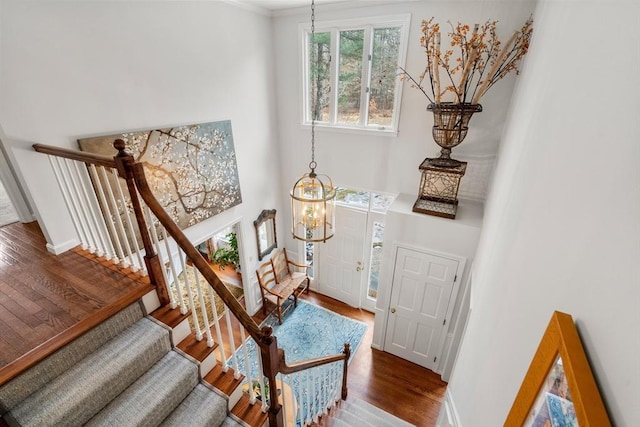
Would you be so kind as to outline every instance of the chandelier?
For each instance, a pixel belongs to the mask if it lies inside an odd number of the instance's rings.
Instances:
[[[326,175],[320,175],[315,172],[317,165],[315,158],[315,124],[316,116],[315,99],[312,95],[311,134],[311,160],[309,164],[310,172],[303,175],[294,185],[291,194],[292,233],[294,238],[309,242],[324,242],[334,235],[335,216],[334,201],[336,192],[331,179]],[[315,7],[314,0],[311,1],[311,43],[315,43]]]

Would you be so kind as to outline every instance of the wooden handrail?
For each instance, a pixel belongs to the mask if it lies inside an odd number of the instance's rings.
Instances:
[[[290,374],[331,363],[343,361],[342,400],[347,398],[347,367],[351,352],[349,343],[345,343],[343,352],[339,354],[315,358],[287,364],[284,350],[278,348],[277,339],[270,327],[260,327],[222,282],[209,264],[155,198],[147,182],[143,164],[135,161],[132,155],[126,152],[124,140],[116,140],[113,144],[119,153],[113,158],[106,156],[40,144],[33,144],[34,151],[46,154],[106,167],[117,169],[119,173],[127,182],[146,253],[145,258],[150,280],[154,284],[154,276],[159,276],[157,287],[160,299],[165,305],[168,301],[168,296],[158,257],[155,253],[148,235],[144,236],[146,225],[137,194],[141,197],[165,229],[226,305],[260,348],[264,374],[269,383],[271,405],[269,409],[269,425],[279,427],[284,425],[284,420],[277,394],[276,377],[277,373]]]
[[[345,353],[343,353],[315,358],[307,359],[303,361],[295,362],[287,364],[284,357],[284,350],[280,356],[280,372],[284,374],[290,374],[331,363],[347,360],[349,360]]]
[[[131,166],[133,176],[138,192],[146,204],[166,230],[172,237],[199,271],[213,288],[222,300],[241,323],[256,342],[260,341],[263,337],[261,329],[233,295],[225,286],[199,251],[193,245],[164,209],[153,195],[146,179],[143,163],[133,163]],[[119,150],[119,157],[130,156],[124,152],[124,142],[117,140],[123,143],[115,147]]]
[[[351,354],[351,349],[350,345],[347,341],[344,345],[343,352],[340,354],[315,358],[293,363],[288,365],[285,360],[285,355],[283,350],[279,350],[279,361],[280,371],[284,374],[289,374],[335,362],[343,361],[343,373],[341,391],[341,399],[346,400],[348,393],[347,383],[348,371],[348,364]]]
[[[46,154],[83,162],[96,165],[97,166],[102,166],[116,169],[116,163],[113,157],[97,154],[68,149],[42,144],[32,144],[35,151]]]

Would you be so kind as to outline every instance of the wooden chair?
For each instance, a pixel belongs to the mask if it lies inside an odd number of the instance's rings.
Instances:
[[[263,303],[263,313],[267,315],[267,310],[266,306],[268,301],[272,302],[275,306],[275,310],[280,324],[282,323],[283,309],[283,305],[289,298],[293,297],[293,307],[297,307],[297,297],[303,292],[308,291],[310,280],[306,272],[308,266],[296,263],[289,260],[285,249],[280,249],[275,252],[270,260],[259,265],[256,274],[262,295]],[[299,272],[292,270],[291,266],[305,269],[305,272]]]

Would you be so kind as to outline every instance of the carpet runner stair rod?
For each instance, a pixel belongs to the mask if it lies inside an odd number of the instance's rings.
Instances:
[[[246,395],[250,405],[259,404],[273,426],[283,426],[287,402],[279,402],[277,381],[288,382],[287,375],[307,376],[304,393],[321,395],[312,413],[294,414],[301,426],[325,413],[337,400],[346,398],[347,363],[348,357],[344,352],[314,360],[312,364],[298,363],[289,368],[270,328],[260,328],[181,229],[153,195],[146,180],[145,165],[126,152],[125,141],[115,140],[113,157],[39,144],[32,146],[35,150],[48,156],[80,243],[78,250],[88,253],[102,264],[113,263],[132,274],[143,275],[156,290],[157,298],[152,309],[159,308],[170,315],[174,310],[189,321],[171,326],[174,344],[192,355],[197,362],[199,375],[205,379],[214,369],[233,376],[235,382],[256,383],[259,387],[248,387]],[[143,361],[179,371],[185,368],[174,358],[166,359],[162,356]],[[261,350],[255,357],[239,351],[247,339],[253,341]],[[123,393],[122,384],[114,379],[105,380],[107,388]],[[259,365],[259,371],[242,371],[241,366]],[[129,367],[125,377],[138,375],[137,371]],[[318,366],[341,363],[343,369]],[[44,387],[36,393],[56,393]],[[180,390],[190,384],[185,377]],[[20,415],[29,411],[25,405],[25,410],[15,409]],[[53,404],[62,412],[63,402]],[[267,392],[269,399],[257,399]],[[301,372],[313,368],[314,374]],[[198,399],[194,398],[188,405],[195,405]],[[27,399],[20,404],[29,405]],[[67,386],[63,381],[58,386]]]
[[[227,397],[200,379],[198,364],[172,348],[169,329],[144,315],[140,303],[135,303],[50,356],[0,388],[0,403],[5,421],[11,426],[115,426],[180,426],[237,426],[244,425],[229,416]]]

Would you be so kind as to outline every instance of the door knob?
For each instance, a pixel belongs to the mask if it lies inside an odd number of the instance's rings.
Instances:
[[[390,310],[392,314],[396,312],[396,309],[395,308],[391,308],[391,310]]]
[[[359,261],[357,263],[356,271],[358,272],[362,271],[362,263],[363,262]]]

